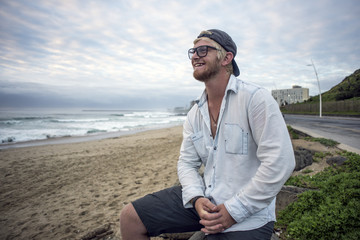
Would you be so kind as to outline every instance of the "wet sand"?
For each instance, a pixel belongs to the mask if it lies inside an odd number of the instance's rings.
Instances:
[[[119,214],[124,205],[146,194],[174,185],[177,180],[176,165],[182,138],[182,126],[164,129],[153,130],[125,136],[94,141],[8,149],[0,150],[0,239],[80,239],[93,230],[108,224],[114,232],[113,236],[119,237]]]

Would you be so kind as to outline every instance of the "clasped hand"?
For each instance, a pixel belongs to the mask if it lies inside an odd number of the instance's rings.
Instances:
[[[204,227],[201,231],[208,234],[214,234],[219,233],[232,226],[236,222],[231,216],[228,212],[224,205],[225,204],[216,205],[212,203],[209,199],[205,198],[199,198],[195,204],[195,208],[198,213],[200,217],[200,222]]]

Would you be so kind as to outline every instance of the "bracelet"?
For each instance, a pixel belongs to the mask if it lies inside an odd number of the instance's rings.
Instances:
[[[198,197],[194,197],[191,201],[191,203],[195,209],[195,204],[198,199],[201,198],[205,198],[202,196],[196,196]]]

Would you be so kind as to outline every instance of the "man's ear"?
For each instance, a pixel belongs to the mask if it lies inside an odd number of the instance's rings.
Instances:
[[[233,53],[229,52],[227,52],[223,60],[223,66],[225,66],[232,62],[233,58],[234,58]]]

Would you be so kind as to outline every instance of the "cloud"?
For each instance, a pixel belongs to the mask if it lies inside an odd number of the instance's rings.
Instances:
[[[277,88],[290,88],[294,84],[309,87],[311,96],[317,94],[317,85],[313,69],[307,66],[312,58],[318,70],[323,92],[327,90],[357,69],[360,61],[360,47],[358,43],[360,32],[358,23],[360,7],[356,0],[337,1],[333,0],[311,1],[294,1],[276,0],[259,3],[255,1],[189,1],[139,1],[61,1],[57,2],[36,0],[32,1],[0,1],[0,94],[5,94],[8,102],[11,95],[18,99],[22,96],[33,96],[35,89],[39,97],[41,92],[48,98],[54,97],[59,105],[75,105],[98,104],[103,106],[123,102],[127,104],[148,105],[169,105],[180,106],[199,96],[204,86],[193,79],[191,65],[186,53],[191,46],[194,39],[201,30],[212,28],[221,28],[231,35],[238,46],[237,61],[241,71],[241,79],[261,85],[269,90]]]

